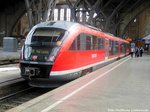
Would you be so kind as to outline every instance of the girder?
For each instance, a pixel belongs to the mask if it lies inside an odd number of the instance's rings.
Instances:
[[[55,9],[56,4],[56,0],[48,0],[47,9],[45,12],[45,15],[43,21],[53,20],[54,9]]]
[[[142,10],[142,7],[139,12],[139,13],[131,14],[130,13],[139,8],[142,4],[146,2],[150,3],[150,0],[8,0],[10,1],[5,0],[2,5],[1,3],[0,6],[0,12],[5,12],[7,8],[16,3],[20,1],[24,1],[24,3],[26,7],[26,11],[28,15],[29,25],[31,29],[35,24],[36,24],[42,21],[53,20],[54,18],[54,10],[58,8],[58,14],[59,12],[57,19],[60,20],[60,15],[61,9],[64,9],[64,14],[66,14],[68,9],[70,9],[71,13],[70,17],[71,17],[70,21],[81,22],[85,24],[89,24],[97,27],[100,28],[104,31],[106,31],[115,34],[120,34],[120,30],[119,31],[120,26],[124,29],[120,29],[124,32],[125,26],[123,28],[122,24],[128,25],[127,24],[135,17],[132,17],[128,23],[124,23],[125,21],[127,22],[128,17],[127,15],[137,16]],[[64,20],[66,20],[66,16],[65,15]],[[4,31],[7,32],[9,31]]]
[[[41,22],[42,21],[53,20],[53,14],[56,4],[56,0],[25,0],[26,8],[27,10],[29,23],[30,29],[36,24]]]
[[[58,4],[62,4],[60,5],[66,4],[68,9],[69,7],[71,11],[71,21],[80,22],[81,22],[95,26],[100,28],[105,31],[112,33],[117,33],[118,29],[117,29],[123,19],[124,18],[120,16],[121,14],[129,11],[134,9],[134,8],[138,7],[143,0],[100,0],[59,0],[56,4],[56,0],[28,0],[24,0],[26,1],[26,5],[29,17],[30,25],[31,27],[35,24],[41,21],[52,20],[54,19],[53,16],[54,9],[56,8]],[[60,19],[60,15],[58,15],[58,20]],[[27,1],[29,2],[30,1],[30,5],[28,5]],[[34,9],[36,9],[36,12],[33,12]],[[32,18],[33,20],[34,18],[34,24],[33,22]],[[60,9],[58,12],[60,13]],[[45,12],[43,10],[44,8]],[[38,1],[38,5],[37,2],[37,1]],[[36,16],[37,13],[37,18]],[[42,6],[42,10],[41,8]],[[113,30],[112,28],[113,26]]]

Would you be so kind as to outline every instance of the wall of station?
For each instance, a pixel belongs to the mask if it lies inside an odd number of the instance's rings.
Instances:
[[[144,46],[144,44],[143,40],[140,39],[150,34],[150,8],[149,8],[147,9],[132,20],[129,24],[127,28],[126,36],[127,36],[133,39],[137,46]]]
[[[140,38],[144,37],[149,34],[150,34],[150,8],[149,8],[143,12],[136,17],[135,19],[130,22],[127,28],[127,30],[126,35],[132,38]]]
[[[22,4],[21,6],[19,3],[20,8],[18,8],[18,5],[11,7],[10,6],[10,10],[8,9],[4,11],[6,12],[0,13],[0,23],[1,27],[0,32],[0,47],[2,44],[2,40],[4,36],[12,36],[16,37],[20,39],[21,38],[25,38],[26,33],[29,31],[28,20],[28,18],[26,14],[20,17],[22,18],[18,20],[18,19],[22,13],[25,13],[25,6]],[[149,34],[150,34],[150,8],[149,8],[143,12],[131,21],[128,25],[126,32],[126,36],[133,38],[140,38],[145,36]],[[54,15],[54,20],[56,17],[56,19],[60,18],[61,19],[60,15],[56,15],[55,17]],[[66,11],[66,15],[70,15],[70,13],[67,9]],[[61,13],[61,8],[59,12],[58,10],[58,13]],[[67,19],[68,17],[69,16],[64,17]],[[131,16],[132,14],[132,13],[128,15]],[[24,11],[19,10],[21,9],[24,10]],[[126,20],[129,18],[125,18]],[[16,23],[14,22],[17,21]],[[143,5],[142,7],[144,7]],[[62,18],[64,18],[63,16]],[[127,21],[126,23],[128,23]],[[15,23],[15,27],[14,25]],[[12,30],[13,28],[13,32]],[[125,25],[126,27],[126,24]]]

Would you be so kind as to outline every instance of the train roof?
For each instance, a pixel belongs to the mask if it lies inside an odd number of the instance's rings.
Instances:
[[[43,22],[36,25],[36,28],[41,27],[54,27],[63,29],[68,30],[70,30],[68,29],[75,25],[80,25],[86,27],[87,27],[94,30],[101,31],[101,29],[95,27],[85,24],[75,22],[65,21],[46,21],[48,22]]]
[[[68,30],[73,26],[77,24],[78,24],[78,23],[66,21],[45,21],[47,22],[43,22],[36,25],[36,28],[46,27],[49,28],[49,27],[58,28],[66,30]]]
[[[37,28],[58,28],[66,30],[68,30],[72,27],[76,25],[79,25],[90,28],[91,29],[105,33],[105,36],[109,37],[111,39],[115,38],[114,37],[118,40],[122,41],[127,42],[126,40],[119,38],[109,33],[108,33],[101,31],[102,30],[95,27],[89,25],[77,23],[76,22],[64,21],[48,21],[40,23],[35,26]]]

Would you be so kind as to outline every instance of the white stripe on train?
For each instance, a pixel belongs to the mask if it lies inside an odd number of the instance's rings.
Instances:
[[[119,57],[116,57],[114,58],[108,59],[97,63],[91,64],[87,66],[82,67],[75,69],[68,70],[60,71],[51,71],[50,76],[54,76],[63,75],[61,76],[68,74],[78,72],[85,69],[95,66],[108,62],[114,60],[118,58]],[[123,55],[121,56],[120,57],[125,56]]]

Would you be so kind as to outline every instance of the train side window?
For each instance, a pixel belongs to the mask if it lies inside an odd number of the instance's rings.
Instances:
[[[114,48],[113,45],[114,47],[113,42],[111,39],[109,42],[109,54],[112,55],[113,55],[113,50]]]
[[[100,37],[98,39],[98,49],[104,49],[104,39]]]
[[[82,33],[81,35],[80,33],[80,50],[86,50],[87,41],[86,43],[87,40],[85,39],[87,39],[86,34]]]
[[[89,35],[87,35],[86,38],[86,50],[92,50],[93,48],[92,41],[92,37]]]
[[[75,39],[72,44],[70,48],[70,50],[76,50],[77,48],[77,39]]]
[[[73,42],[70,48],[70,50],[87,50],[87,38],[86,34],[80,34],[80,36],[79,34]]]
[[[109,45],[110,46],[109,53],[110,55],[114,55],[118,53],[118,42],[116,41],[110,40]]]
[[[125,53],[125,43],[121,42],[120,45],[120,51],[121,53]]]
[[[70,48],[70,50],[93,50],[104,49],[104,38],[99,37],[95,36],[89,35],[83,33],[81,34],[75,39]]]
[[[70,48],[70,50],[80,50],[80,42],[81,44],[80,40],[80,36],[79,34],[73,42]]]
[[[118,41],[115,41],[115,54],[118,54]]]
[[[97,50],[98,48],[98,40],[97,42],[98,38],[99,37],[93,36],[92,38],[92,42],[93,50]]]
[[[101,48],[104,49],[104,38],[102,38],[101,43]]]

